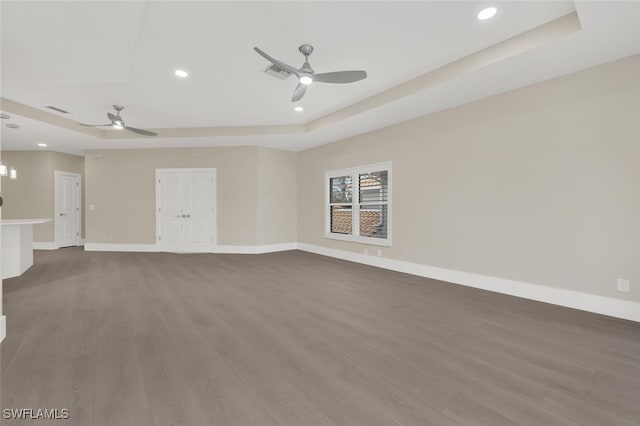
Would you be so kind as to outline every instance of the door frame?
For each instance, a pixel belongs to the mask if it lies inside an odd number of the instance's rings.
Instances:
[[[58,210],[59,206],[58,197],[58,184],[61,175],[69,175],[77,178],[76,193],[77,203],[78,201],[77,210],[77,216],[76,220],[77,232],[76,246],[82,246],[82,238],[81,234],[82,228],[82,200],[81,196],[82,192],[82,175],[78,173],[66,172],[67,171],[54,170],[54,244],[55,248],[61,248],[58,223],[59,219]]]
[[[162,203],[160,187],[160,174],[168,172],[173,172],[177,173],[184,172],[211,172],[213,175],[213,197],[212,204],[214,217],[213,226],[213,232],[214,234],[211,246],[211,252],[214,252],[218,244],[217,223],[218,219],[217,204],[217,168],[155,168],[155,179],[156,201],[155,209],[156,219],[156,245],[161,252],[162,247],[162,243],[160,239],[162,226],[161,223],[161,218],[162,212],[160,211]]]

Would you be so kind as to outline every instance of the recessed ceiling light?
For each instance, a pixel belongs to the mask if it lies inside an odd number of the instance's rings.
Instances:
[[[293,109],[297,112],[301,112],[304,111],[304,108],[301,106],[297,106]]]
[[[37,145],[40,147],[46,147],[49,146],[45,143],[38,143]]]
[[[13,123],[8,123],[6,126],[9,128],[16,129],[20,128],[21,127],[17,124]]]
[[[185,78],[189,75],[187,71],[181,69],[178,69],[174,70],[175,77],[176,76],[180,78]]]
[[[497,8],[493,7],[489,7],[482,10],[478,13],[477,18],[480,20],[486,20],[491,18],[496,15],[497,11]]]
[[[3,113],[0,114],[0,119],[8,119],[11,117],[7,114]]]

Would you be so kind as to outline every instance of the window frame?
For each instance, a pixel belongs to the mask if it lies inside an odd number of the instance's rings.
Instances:
[[[392,163],[391,161],[341,169],[326,171],[324,178],[325,193],[324,214],[324,237],[330,239],[353,242],[357,243],[390,247],[392,244]],[[387,171],[387,186],[388,190],[386,206],[387,206],[387,238],[368,237],[360,235],[360,211],[362,205],[385,205],[385,202],[375,202],[361,203],[360,198],[360,182],[359,175],[365,173]],[[331,205],[352,205],[352,234],[331,233]],[[349,175],[352,177],[352,203],[331,203],[331,186],[330,182],[331,178],[341,177]]]

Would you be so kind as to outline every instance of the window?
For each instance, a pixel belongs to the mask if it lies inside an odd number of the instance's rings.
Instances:
[[[329,238],[381,245],[391,245],[391,231],[390,227],[391,207],[391,162],[326,172],[325,177],[326,195],[325,216],[325,237]]]

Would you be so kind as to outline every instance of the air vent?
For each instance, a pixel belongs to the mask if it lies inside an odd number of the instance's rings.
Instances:
[[[292,74],[287,71],[280,68],[275,65],[272,65],[264,70],[265,73],[272,76],[282,80],[286,79]]]
[[[54,106],[48,106],[44,107],[64,114],[68,114],[69,112]]]

